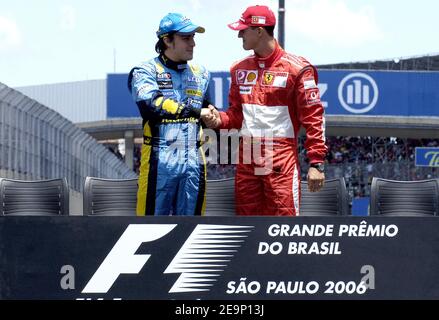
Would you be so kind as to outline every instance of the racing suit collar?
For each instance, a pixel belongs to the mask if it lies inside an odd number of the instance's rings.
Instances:
[[[275,50],[268,56],[266,57],[261,57],[256,54],[255,53],[255,58],[259,67],[262,68],[268,68],[276,61],[280,58],[283,53],[283,49],[280,46],[276,40]]]
[[[165,57],[167,56],[163,54],[159,56],[159,59],[163,65],[164,65],[168,68],[172,69],[176,71],[181,71],[187,68],[187,62],[180,62],[180,63],[173,61],[167,57]]]

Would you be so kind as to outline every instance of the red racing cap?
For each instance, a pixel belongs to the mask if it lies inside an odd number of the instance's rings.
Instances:
[[[243,30],[249,27],[276,26],[276,18],[272,10],[265,6],[259,5],[251,6],[246,9],[239,20],[233,23],[228,24],[228,27],[235,31]]]

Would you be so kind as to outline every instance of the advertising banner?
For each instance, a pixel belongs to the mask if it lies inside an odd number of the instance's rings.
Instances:
[[[415,164],[416,166],[427,167],[439,167],[439,148],[435,147],[416,147],[415,150]]]
[[[327,115],[364,115],[401,116],[405,117],[412,116],[432,116],[439,117],[439,89],[439,72],[387,71],[318,70],[320,95]],[[128,91],[127,84],[128,74],[109,74],[107,80],[107,118],[124,117],[139,117],[139,112]],[[228,93],[230,86],[230,72],[211,72],[210,94],[217,108],[223,110],[228,109]]]

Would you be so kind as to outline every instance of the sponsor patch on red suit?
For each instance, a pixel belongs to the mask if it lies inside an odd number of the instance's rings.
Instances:
[[[318,87],[316,83],[315,82],[314,78],[304,78],[303,80],[305,92],[307,103],[308,105],[312,105],[320,103],[320,95]]]
[[[237,84],[242,85],[255,85],[257,82],[258,74],[257,70],[237,70],[236,73]]]
[[[252,88],[254,87],[250,86],[241,86],[239,87],[240,89],[240,94],[243,95],[250,95],[252,92]]]
[[[286,88],[289,74],[288,72],[283,72],[265,71],[263,75],[262,81],[262,85],[265,86],[278,87],[282,88]]]

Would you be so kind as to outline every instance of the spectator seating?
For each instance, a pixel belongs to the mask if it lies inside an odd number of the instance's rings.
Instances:
[[[439,179],[433,179],[413,181],[401,181],[385,179],[373,177],[371,187],[370,215],[403,216],[435,216],[439,215]]]
[[[349,211],[348,195],[344,177],[334,179],[330,179],[326,180],[323,188],[318,192],[313,193],[308,191],[308,184],[305,180],[301,182],[301,200],[299,212],[299,216],[325,216],[348,215]]]
[[[206,205],[205,216],[231,216],[235,215],[235,178],[226,178],[228,179],[212,180],[207,180],[206,193]]]
[[[137,178],[131,179],[107,179],[92,177],[88,176],[85,180],[83,203],[83,214],[91,216],[103,215],[108,216],[136,216],[137,189]]]
[[[371,187],[370,214],[384,216],[439,216],[439,179],[433,179],[413,181],[399,181],[373,177]],[[69,188],[66,178],[34,181],[15,180],[6,178],[0,178],[0,215],[6,216],[21,215],[69,215]],[[136,216],[137,179],[105,179],[93,177],[87,177],[84,184],[83,209],[84,215],[129,216]],[[300,209],[300,216],[326,216],[349,215],[349,204],[345,181],[342,176],[337,179],[327,179],[321,192],[309,193],[306,180],[301,182],[301,189],[302,195]],[[235,178],[216,180],[207,180],[206,205],[205,216],[235,216]]]
[[[87,177],[85,181],[83,205],[83,214],[86,215],[126,216],[135,215],[136,208],[137,186],[137,179],[105,179],[93,177]],[[230,179],[212,180],[207,180],[206,205],[206,215],[213,216],[220,216],[235,215],[234,188],[234,178],[228,178]]]
[[[302,198],[300,210],[300,215],[306,216],[321,215],[327,216],[340,215],[348,215],[349,211],[348,196],[344,178],[327,180],[322,190],[317,193],[311,193],[308,191],[307,182],[302,182]],[[235,196],[234,187],[235,179],[232,178],[217,180],[207,180],[206,211],[206,216],[230,216],[235,215]]]
[[[4,178],[0,178],[0,215],[7,216],[35,216],[42,215],[46,216],[57,215],[69,215],[69,189],[66,178],[62,178],[46,180],[32,181],[16,180]]]

